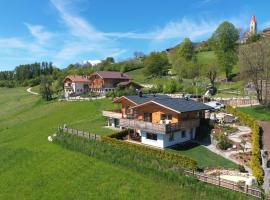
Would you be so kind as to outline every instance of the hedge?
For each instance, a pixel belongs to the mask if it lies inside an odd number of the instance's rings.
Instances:
[[[242,123],[252,128],[252,156],[250,164],[252,171],[253,174],[256,178],[259,183],[261,183],[263,182],[264,174],[263,167],[262,169],[261,162],[260,142],[260,127],[258,122],[254,118],[247,114],[236,109],[231,106],[227,105],[226,108],[227,112],[232,114],[238,117],[241,123]]]
[[[196,161],[189,157],[171,152],[169,151],[165,151],[161,149],[152,148],[137,144],[127,142],[122,140],[118,140],[110,137],[102,137],[102,141],[114,146],[121,147],[128,149],[137,153],[141,153],[157,157],[160,159],[166,160],[173,163],[176,166],[180,168],[195,169],[197,166],[197,161]]]
[[[119,140],[123,140],[124,137],[128,135],[129,129],[125,129],[121,131],[113,134],[108,137],[114,138]]]
[[[179,155],[169,152],[147,148],[143,148],[143,146],[134,144],[135,145],[130,144],[126,142],[108,137],[103,137],[101,141],[92,140],[74,135],[62,132],[58,132],[57,136],[54,138],[53,142],[62,146],[65,148],[82,153],[97,159],[123,167],[125,167],[147,175],[152,175],[165,178],[169,180],[173,180],[180,184],[193,184],[196,180],[193,178],[185,178],[183,171],[185,168],[191,169],[195,169],[197,165],[196,161],[184,156]]]

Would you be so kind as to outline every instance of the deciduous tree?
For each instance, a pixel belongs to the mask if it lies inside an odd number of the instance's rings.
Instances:
[[[231,74],[233,66],[237,63],[238,58],[237,51],[237,41],[239,38],[239,32],[232,23],[226,21],[221,24],[220,25],[214,33],[210,40],[211,45],[217,57],[219,66],[220,66],[225,73],[226,75],[227,81]]]

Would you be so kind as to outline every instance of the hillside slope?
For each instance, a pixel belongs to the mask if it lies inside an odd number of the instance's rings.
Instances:
[[[0,172],[1,176],[0,193],[0,199],[7,199],[11,200],[24,199],[89,199],[202,199],[248,199],[247,196],[201,183],[196,184],[187,177],[182,178],[187,180],[185,185],[175,184],[167,180],[154,176],[146,176],[132,170],[98,160],[86,155],[68,150],[54,144],[48,142],[47,137],[55,132],[55,128],[60,124],[65,123],[69,125],[81,127],[87,130],[101,134],[110,134],[109,130],[102,128],[102,125],[105,121],[99,113],[104,109],[109,109],[113,108],[109,100],[102,100],[94,102],[51,102],[47,103],[42,101],[38,97],[26,93],[25,88],[18,88],[14,89],[0,89]]]

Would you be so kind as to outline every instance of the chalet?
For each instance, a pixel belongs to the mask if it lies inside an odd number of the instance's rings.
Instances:
[[[98,71],[89,76],[90,84],[90,89],[92,92],[105,93],[113,90],[121,83],[125,84],[130,83],[132,79],[125,73],[113,71]]]
[[[211,109],[211,107],[199,102],[183,98],[172,98],[166,95],[144,95],[140,94],[136,96],[123,96],[115,99],[113,102],[119,106],[118,111],[103,111],[103,116],[108,117],[108,126],[133,130],[131,134],[128,135],[128,139],[137,141],[147,145],[163,148],[192,140],[196,138],[196,130],[200,125],[201,118],[204,118],[205,110]]]
[[[89,92],[89,86],[90,82],[87,76],[70,75],[72,76],[67,76],[64,80],[64,87],[65,97],[74,96],[79,95],[83,93]]]

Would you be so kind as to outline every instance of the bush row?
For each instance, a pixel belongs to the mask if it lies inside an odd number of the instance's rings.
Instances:
[[[252,156],[250,164],[252,171],[253,174],[256,178],[258,182],[262,182],[264,174],[263,169],[261,165],[260,140],[260,127],[258,121],[253,118],[249,115],[236,109],[231,106],[227,105],[226,108],[227,112],[239,117],[240,122],[252,128]]]
[[[128,135],[129,129],[125,129],[121,131],[113,134],[108,137],[114,138],[120,140],[121,140],[126,136]]]
[[[163,149],[150,148],[143,145],[139,145],[131,143],[126,142],[124,141],[109,137],[103,137],[102,140],[103,141],[113,146],[117,147],[121,147],[137,153],[148,155],[150,155],[159,159],[173,163],[173,165],[179,167],[177,168],[182,168],[195,169],[197,166],[197,162],[189,157],[171,152],[162,150]]]
[[[234,193],[228,190],[219,188],[206,184],[199,182],[194,178],[188,177],[182,173],[183,171],[182,169],[178,168],[171,162],[166,159],[160,158],[155,154],[152,155],[148,153],[153,151],[147,147],[143,152],[139,147],[140,151],[135,151],[137,145],[124,145],[128,143],[126,142],[114,139],[108,137],[104,137],[102,141],[98,141],[90,140],[70,134],[64,133],[58,133],[54,139],[54,143],[58,144],[65,148],[82,153],[97,159],[116,165],[121,166],[124,171],[125,169],[132,170],[139,173],[154,177],[156,181],[160,180],[164,181],[164,179],[173,183],[181,188],[189,188],[190,191],[201,191],[216,197],[219,197],[231,199],[244,199],[247,197],[239,193]],[[193,160],[193,166],[196,166]],[[179,158],[184,158],[180,156]]]
[[[83,153],[90,156],[103,161],[115,164],[132,169],[144,174],[148,174],[157,175],[161,174],[165,175],[169,173],[173,173],[173,174],[182,177],[183,167],[188,168],[196,168],[196,162],[186,157],[178,155],[180,156],[176,157],[176,155],[172,153],[166,153],[166,156],[160,152],[149,149],[140,148],[136,145],[129,144],[126,142],[115,139],[108,137],[103,137],[101,141],[89,140],[85,138],[75,136],[67,133],[59,132],[54,139],[54,143],[58,144],[66,148]]]

